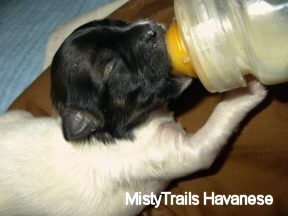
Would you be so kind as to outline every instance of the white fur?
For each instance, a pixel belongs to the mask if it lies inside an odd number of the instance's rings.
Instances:
[[[206,124],[194,135],[186,133],[174,120],[172,115],[162,112],[154,113],[146,123],[135,129],[135,141],[118,140],[116,144],[104,145],[95,141],[91,144],[69,143],[63,139],[59,118],[35,118],[31,115],[23,111],[14,111],[4,114],[0,119],[0,216],[7,216],[25,215],[34,216],[62,216],[66,215],[73,216],[96,216],[114,215],[121,216],[134,215],[142,210],[143,206],[125,206],[125,192],[140,192],[150,194],[151,191],[158,192],[164,189],[168,181],[210,166],[218,153],[244,116],[264,98],[266,93],[263,87],[258,82],[251,82],[249,86],[249,91],[240,90],[229,93],[216,107]]]

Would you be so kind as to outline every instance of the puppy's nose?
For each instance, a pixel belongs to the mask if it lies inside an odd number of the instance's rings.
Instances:
[[[160,34],[164,34],[165,30],[164,31],[163,25],[158,24],[154,23],[149,23],[146,27],[145,31],[146,31],[144,36],[146,40],[151,40],[156,37],[162,35]]]
[[[146,40],[149,40],[157,36],[157,31],[155,30],[150,29],[152,30],[148,30],[145,35],[146,36],[144,36]]]

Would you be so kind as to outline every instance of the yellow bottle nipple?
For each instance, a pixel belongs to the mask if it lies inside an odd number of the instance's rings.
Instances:
[[[184,74],[191,77],[195,77],[197,76],[194,71],[192,62],[184,43],[181,35],[176,21],[174,20],[171,24],[166,34],[166,42],[169,55],[171,60],[172,66],[172,67],[176,72],[177,73]]]

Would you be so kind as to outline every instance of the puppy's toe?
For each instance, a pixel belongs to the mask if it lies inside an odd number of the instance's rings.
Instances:
[[[255,96],[261,100],[265,98],[267,94],[267,92],[264,86],[259,82],[255,80],[248,82],[248,87],[251,93],[251,94]]]

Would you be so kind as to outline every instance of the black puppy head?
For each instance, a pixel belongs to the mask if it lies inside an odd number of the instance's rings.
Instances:
[[[51,94],[53,103],[61,115],[64,135],[67,140],[78,140],[94,137],[104,142],[111,141],[116,138],[133,138],[133,129],[145,120],[153,110],[166,104],[178,95],[182,86],[180,81],[170,75],[170,63],[167,53],[165,42],[165,31],[162,26],[147,21],[130,24],[121,21],[101,20],[86,24],[77,29],[66,39],[57,52],[53,60],[51,70]]]

